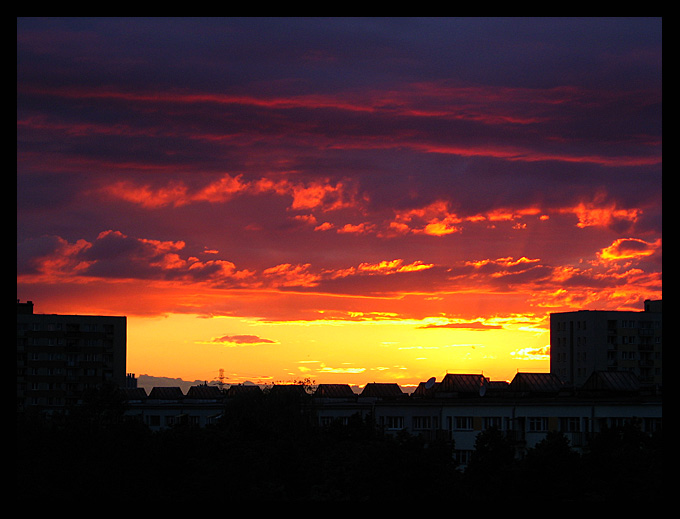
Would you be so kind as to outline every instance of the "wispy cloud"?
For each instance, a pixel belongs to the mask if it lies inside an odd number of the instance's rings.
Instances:
[[[519,360],[531,361],[540,360],[549,360],[550,356],[550,345],[544,347],[538,348],[521,348],[510,353],[515,358]]]
[[[259,337],[260,336],[254,335],[241,334],[239,335],[226,335],[214,338],[207,342],[221,344],[227,346],[258,345],[261,344],[277,344],[277,341]]]
[[[419,327],[423,329],[438,328],[451,328],[456,329],[477,330],[484,331],[482,330],[502,329],[502,325],[492,324],[487,324],[483,322],[479,321],[473,321],[469,322],[450,322],[442,324],[429,324]]]

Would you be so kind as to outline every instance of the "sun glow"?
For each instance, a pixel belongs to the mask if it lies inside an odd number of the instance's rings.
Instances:
[[[371,381],[394,381],[405,384],[415,384],[446,371],[461,370],[481,371],[500,379],[506,379],[516,368],[508,365],[508,361],[520,359],[534,370],[546,369],[546,357],[519,354],[515,350],[518,344],[524,345],[521,351],[539,351],[545,341],[545,331],[537,338],[535,328],[529,333],[519,327],[481,331],[473,326],[462,328],[432,327],[443,322],[437,319],[415,320],[391,320],[265,322],[233,317],[211,317],[188,314],[171,314],[162,318],[140,317],[128,318],[128,370],[138,373],[148,373],[148,366],[153,365],[157,376],[173,366],[173,372],[177,373],[177,361],[182,358],[181,378],[188,380],[210,379],[222,367],[228,375],[227,382],[236,383],[265,381],[271,377],[282,381],[305,375],[317,383],[345,383],[361,385]],[[501,319],[506,324],[513,319]]]

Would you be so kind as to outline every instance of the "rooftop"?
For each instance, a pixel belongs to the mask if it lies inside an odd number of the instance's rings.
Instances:
[[[480,374],[448,374],[438,383],[433,378],[425,382],[421,382],[411,395],[403,391],[397,383],[368,383],[358,395],[348,384],[318,384],[311,396],[324,399],[353,400],[359,397],[381,399],[406,399],[410,398],[479,399],[530,397],[548,397],[587,394],[606,397],[617,395],[622,396],[646,393],[644,389],[633,373],[598,371],[593,373],[583,385],[577,388],[566,386],[556,375],[549,373],[540,373],[518,372],[510,383],[503,381],[493,381]],[[139,402],[149,400],[171,401],[202,400],[216,401],[223,397],[262,394],[262,388],[257,385],[232,385],[225,391],[214,385],[191,386],[185,396],[179,387],[153,387],[148,396],[144,388],[121,388],[127,402]],[[270,388],[272,394],[293,392],[307,395],[306,387],[299,384],[275,385]],[[661,387],[652,392],[659,394]]]
[[[348,384],[319,384],[314,394],[315,397],[326,398],[353,398],[357,396]]]
[[[401,389],[399,385],[395,383],[374,383],[367,383],[359,396],[365,397],[386,398],[391,398],[407,396]]]
[[[551,373],[524,373],[518,372],[509,385],[508,390],[515,392],[541,394],[552,393],[556,393],[565,388],[563,382],[555,375]]]
[[[436,390],[437,393],[478,394],[485,389],[488,384],[489,380],[481,374],[447,374],[438,386]]]
[[[638,379],[633,373],[618,371],[594,371],[580,389],[586,391],[597,391],[620,392],[625,392],[632,393],[640,390],[640,383]]]

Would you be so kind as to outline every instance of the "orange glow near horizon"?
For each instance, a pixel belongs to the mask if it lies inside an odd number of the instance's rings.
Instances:
[[[224,369],[228,383],[256,382],[260,383],[285,382],[307,378],[319,383],[344,383],[363,385],[368,382],[396,382],[402,385],[415,385],[434,376],[440,377],[447,372],[481,372],[500,380],[511,378],[515,371],[549,371],[549,359],[544,353],[549,335],[545,329],[524,330],[513,326],[485,331],[459,329],[423,330],[420,322],[404,321],[329,321],[259,323],[231,317],[202,318],[190,315],[173,315],[162,318],[162,328],[168,331],[165,337],[157,337],[160,324],[156,318],[137,318],[129,320],[130,350],[128,365],[131,371],[141,374],[146,366],[154,365],[158,371],[149,375],[177,372],[176,363],[182,357],[182,380],[210,380],[220,369]],[[221,342],[218,336],[229,330],[229,337],[248,337],[248,341]]]

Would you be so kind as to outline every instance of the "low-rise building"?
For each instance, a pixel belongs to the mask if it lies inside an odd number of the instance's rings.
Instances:
[[[143,388],[122,388],[121,392],[126,403],[126,416],[137,419],[146,425],[153,431],[158,431],[178,425],[189,425],[203,427],[216,423],[222,417],[224,410],[225,393],[215,386],[202,385],[190,387],[186,396],[179,387],[153,387],[148,395]]]
[[[589,438],[609,427],[621,425],[627,422],[636,422],[641,430],[650,434],[660,430],[662,422],[662,404],[660,393],[646,390],[632,373],[594,372],[582,387],[575,389],[562,383],[553,373],[517,373],[510,384],[495,384],[481,375],[449,374],[440,382],[432,381],[420,385],[413,394],[405,398],[397,398],[392,393],[386,398],[371,397],[368,401],[359,393],[353,401],[345,398],[335,400],[325,397],[319,400],[314,408],[321,426],[337,421],[346,424],[353,415],[370,416],[374,423],[387,434],[396,434],[401,431],[421,436],[428,440],[440,439],[453,442],[457,459],[464,466],[475,448],[475,442],[479,433],[492,427],[501,431],[504,436],[512,441],[517,455],[521,457],[527,450],[534,447],[551,431],[559,431],[565,434],[572,447],[578,450],[585,446]]]

